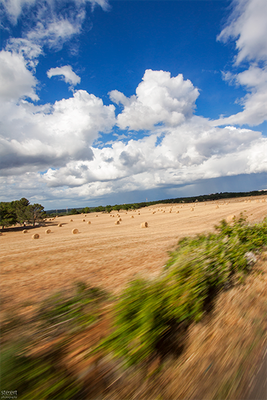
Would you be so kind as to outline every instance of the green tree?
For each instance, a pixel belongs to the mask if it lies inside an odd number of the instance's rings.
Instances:
[[[22,226],[27,219],[28,215],[28,207],[30,204],[30,203],[26,198],[22,198],[19,200],[13,201],[11,202],[11,206],[14,210],[16,214],[17,220]]]
[[[35,204],[27,206],[27,221],[28,221],[33,224],[34,227],[37,222],[42,222],[46,214],[44,211],[44,207],[41,205],[37,203],[35,203]]]
[[[12,206],[11,207],[11,203],[5,202],[1,202],[0,205],[0,224],[2,227],[3,230],[5,226],[8,226],[16,224],[17,220],[16,213]]]

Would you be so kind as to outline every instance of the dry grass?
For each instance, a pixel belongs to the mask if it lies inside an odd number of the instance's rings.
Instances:
[[[231,200],[228,205],[222,204],[215,214],[210,212],[211,204],[196,204],[172,205],[172,213],[168,213],[171,205],[157,205],[141,210],[142,220],[148,223],[150,229],[140,229],[140,220],[136,212],[128,211],[129,218],[124,218],[123,222],[118,229],[114,229],[107,214],[98,214],[89,230],[79,214],[72,216],[73,222],[70,223],[70,217],[66,216],[47,222],[45,227],[36,227],[32,232],[40,234],[40,239],[35,243],[29,236],[11,228],[2,234],[0,259],[1,265],[0,288],[2,298],[8,300],[2,305],[2,310],[13,304],[17,304],[33,299],[46,298],[51,292],[71,288],[72,282],[83,280],[89,284],[96,286],[102,286],[114,293],[119,293],[129,280],[138,273],[147,276],[157,276],[168,259],[168,252],[174,248],[181,237],[211,230],[221,219],[231,215],[238,215],[245,210],[249,221],[260,221],[266,214],[266,202],[256,202],[257,199],[251,198],[251,203],[245,203],[245,199],[239,199]],[[79,230],[79,235],[72,235],[72,226]],[[52,234],[45,235],[45,229],[52,229]],[[59,222],[63,224],[60,229],[54,229]],[[189,209],[194,206],[195,210],[192,214]],[[150,210],[159,211],[153,214]],[[94,212],[89,218],[94,218]]]

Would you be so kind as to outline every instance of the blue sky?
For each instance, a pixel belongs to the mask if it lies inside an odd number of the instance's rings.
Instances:
[[[205,194],[223,191],[247,191],[267,188],[267,4],[265,0],[204,1],[161,1],[51,0],[47,1],[27,0],[0,0],[1,34],[0,73],[1,84],[0,91],[0,137],[1,201],[8,201],[24,197],[44,205],[46,209],[124,203]]]

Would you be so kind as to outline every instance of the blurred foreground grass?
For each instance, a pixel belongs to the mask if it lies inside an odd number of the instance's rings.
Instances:
[[[248,281],[247,277],[261,253],[267,247],[267,218],[261,223],[250,225],[242,215],[231,224],[221,221],[216,228],[216,232],[180,240],[177,248],[172,254],[161,275],[152,280],[137,279],[131,282],[118,299],[112,300],[102,289],[87,287],[85,283],[77,283],[73,293],[59,293],[36,307],[28,318],[15,312],[2,322],[1,369],[1,390],[17,390],[20,399],[149,399],[163,399],[194,398],[195,393],[210,393],[209,398],[227,398],[240,384],[244,368],[244,361],[261,342],[264,337],[267,305],[267,295],[257,302],[258,314],[255,308],[251,311],[257,290],[266,294],[266,285],[260,281],[262,271],[257,269],[258,282],[255,288],[251,282],[251,291],[243,290]],[[209,389],[209,375],[220,383]],[[189,382],[196,376],[199,380],[188,389]],[[247,328],[241,341],[238,328],[239,323],[241,331]],[[224,346],[228,348],[218,349],[214,346]],[[177,378],[181,384],[177,388]],[[231,313],[227,313],[226,304]]]

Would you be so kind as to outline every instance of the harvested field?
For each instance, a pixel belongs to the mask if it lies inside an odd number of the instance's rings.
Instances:
[[[126,212],[120,210],[121,224],[116,227],[108,214],[90,214],[85,218],[85,222],[92,221],[90,225],[84,223],[80,215],[72,215],[73,223],[68,216],[46,221],[45,226],[32,228],[26,227],[30,235],[22,235],[22,230],[10,228],[4,231],[1,236],[1,283],[2,311],[8,307],[17,303],[40,300],[61,289],[72,287],[73,282],[84,281],[92,285],[101,286],[116,294],[137,274],[154,277],[159,274],[162,267],[168,259],[168,252],[176,246],[178,239],[184,236],[212,230],[215,224],[224,218],[234,215],[239,216],[241,211],[247,216],[249,221],[260,221],[267,213],[267,195],[260,198],[250,198],[250,202],[245,198],[228,200],[228,204],[223,201],[188,204],[157,205],[142,209],[137,212],[129,211],[126,218]],[[140,229],[140,225],[145,220],[148,224],[148,229]],[[39,240],[32,240],[31,236],[36,233],[40,235]],[[72,235],[73,226],[78,229],[79,233]],[[51,234],[45,234],[46,229],[51,229]],[[57,229],[58,223],[62,224],[61,228]],[[193,206],[194,212],[190,212]],[[130,218],[133,214],[136,218]]]

